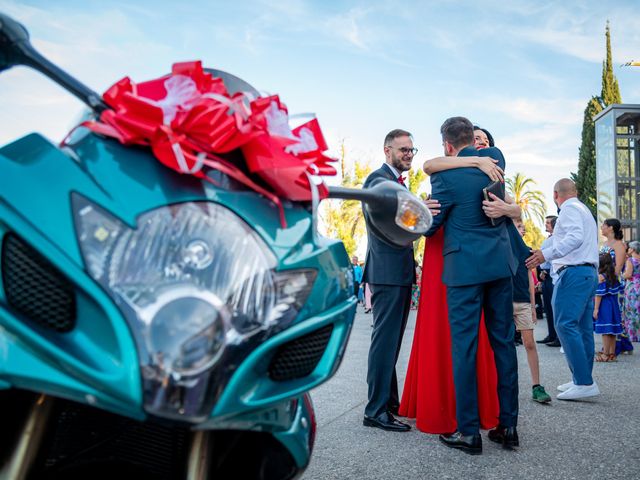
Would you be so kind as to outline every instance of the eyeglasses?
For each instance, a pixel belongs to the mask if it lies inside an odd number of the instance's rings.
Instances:
[[[418,150],[416,147],[412,148],[400,147],[402,148],[397,148],[403,155],[407,155],[410,154],[415,156],[417,154]]]

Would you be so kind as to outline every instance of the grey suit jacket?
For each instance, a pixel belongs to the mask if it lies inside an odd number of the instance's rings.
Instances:
[[[369,220],[365,211],[365,221],[367,225],[368,244],[363,275],[363,282],[374,284],[409,286],[415,283],[415,261],[412,247],[398,247],[390,244],[375,235],[371,230]],[[397,182],[396,176],[385,163],[381,168],[371,173],[364,183],[363,188],[368,188],[375,179],[382,178]]]

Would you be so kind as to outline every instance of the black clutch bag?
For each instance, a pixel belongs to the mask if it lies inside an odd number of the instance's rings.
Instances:
[[[489,196],[489,192],[493,194],[500,199],[504,201],[505,199],[505,186],[503,182],[499,181],[493,181],[483,189],[483,193],[484,199],[488,201],[493,201]],[[498,219],[490,218],[491,223],[494,227],[497,223]]]

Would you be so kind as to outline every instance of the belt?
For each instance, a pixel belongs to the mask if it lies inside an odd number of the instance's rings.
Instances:
[[[594,268],[596,267],[593,264],[589,263],[580,263],[582,264],[570,265],[564,265],[558,269],[557,274],[559,274],[563,271],[568,268],[579,267],[584,267],[586,266]]]

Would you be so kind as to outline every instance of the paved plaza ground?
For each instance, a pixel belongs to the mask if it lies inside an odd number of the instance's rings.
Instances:
[[[387,432],[362,426],[363,411],[367,393],[366,372],[372,317],[359,307],[344,360],[335,377],[312,392],[318,420],[318,431],[311,464],[303,476],[304,480],[319,479],[537,479],[553,478],[570,480],[640,478],[640,344],[635,344],[636,355],[622,355],[617,363],[595,363],[594,377],[603,394],[591,401],[565,402],[556,399],[556,386],[571,380],[564,356],[559,349],[538,345],[542,382],[553,397],[551,405],[541,405],[532,401],[530,378],[524,347],[518,347],[520,390],[520,415],[518,427],[521,445],[518,452],[505,451],[488,440],[483,432],[483,456],[472,456],[449,449],[439,443],[437,436],[423,433],[414,428],[408,433]],[[403,384],[415,328],[415,311],[410,316],[398,365],[401,389]],[[546,320],[538,322],[535,334],[538,340],[546,336]],[[600,348],[600,336],[596,336],[596,348]]]

